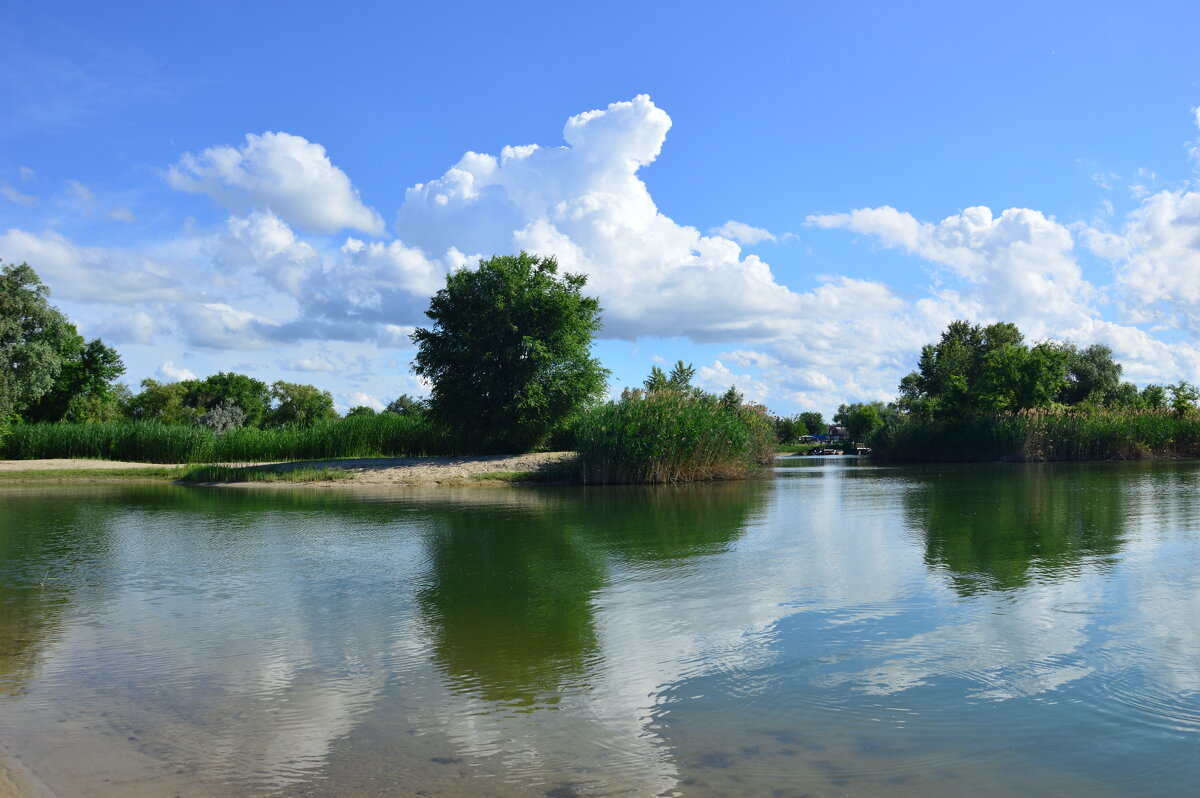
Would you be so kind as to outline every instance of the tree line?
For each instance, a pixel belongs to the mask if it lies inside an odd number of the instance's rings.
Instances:
[[[136,394],[118,380],[126,371],[119,353],[98,338],[87,342],[65,315],[49,302],[49,291],[31,266],[23,263],[0,268],[0,428],[13,423],[65,422],[84,423],[137,420],[204,427],[219,432],[242,427],[269,428],[312,425],[338,419],[331,394],[311,385],[279,381],[269,384],[248,375],[222,372],[205,378],[166,382],[145,378]],[[384,410],[404,415],[424,411],[424,404],[404,394]],[[352,408],[347,416],[374,414],[376,410],[363,406]]]
[[[591,354],[592,341],[603,324],[599,301],[584,294],[585,277],[559,273],[556,259],[523,253],[482,259],[477,269],[455,271],[429,302],[429,327],[417,328],[411,337],[417,349],[413,370],[432,384],[428,401],[401,395],[384,412],[420,416],[452,436],[459,451],[527,451],[551,444],[570,445],[580,418],[602,405],[609,372]],[[170,383],[147,379],[135,394],[116,380],[125,372],[119,355],[98,338],[88,342],[48,300],[48,290],[29,265],[4,266],[0,274],[0,426],[17,421],[30,422],[136,420],[205,427],[219,433],[244,426],[267,429],[318,425],[338,419],[330,394],[313,386],[279,381],[269,384],[247,375],[228,373]],[[954,423],[982,415],[1037,410],[1121,409],[1193,413],[1200,393],[1187,381],[1139,388],[1121,379],[1123,370],[1107,346],[1045,341],[1029,345],[1016,325],[1005,322],[982,325],[957,320],[921,352],[916,369],[901,380],[896,401],[841,404],[831,421],[855,440],[867,440],[878,431],[903,421]],[[640,400],[669,395],[735,411],[749,406],[734,386],[718,397],[694,386],[695,367],[680,360],[669,372],[655,365],[641,387],[625,389],[616,403],[634,408]],[[776,418],[759,408],[753,418],[764,417],[781,443],[830,431],[821,413],[812,411]],[[373,415],[371,407],[355,407],[346,416]]]

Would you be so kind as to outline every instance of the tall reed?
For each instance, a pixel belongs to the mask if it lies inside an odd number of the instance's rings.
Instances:
[[[936,421],[913,418],[895,420],[875,433],[872,442],[874,458],[887,461],[969,461],[992,460],[1035,461],[1066,461],[1200,456],[1200,418],[1163,411],[1123,409],[1089,409],[1069,408],[1060,410],[1029,410],[1012,413],[974,416],[954,422]]]
[[[574,426],[581,481],[592,484],[633,483],[670,483],[741,477],[773,459],[775,438],[764,409],[754,406],[731,408],[710,397],[697,397],[663,390],[642,398],[604,404],[585,412]]]
[[[454,453],[455,447],[450,435],[423,417],[384,413],[373,416],[355,416],[307,427],[287,427],[276,429],[242,428],[218,435],[204,428],[147,421],[82,424],[20,424],[12,426],[0,440],[0,455],[5,459],[92,458],[158,463],[264,462],[262,461],[387,456],[416,456]]]

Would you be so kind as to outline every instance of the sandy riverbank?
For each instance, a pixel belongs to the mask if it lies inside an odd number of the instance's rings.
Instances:
[[[0,750],[0,798],[54,798],[54,794],[31,773],[26,770],[17,760]]]
[[[572,452],[544,452],[518,455],[481,455],[456,457],[370,458],[271,463],[281,469],[314,468],[345,469],[349,476],[336,482],[304,484],[335,485],[403,485],[457,483],[476,481],[480,475],[499,472],[528,472],[573,458]],[[41,472],[49,476],[53,472],[73,471],[69,482],[89,482],[87,471],[106,472],[103,481],[113,481],[113,470],[177,467],[169,464],[134,463],[102,460],[68,459],[49,459],[45,460],[0,460],[0,471],[37,481]],[[228,463],[235,466],[252,465],[247,463]]]

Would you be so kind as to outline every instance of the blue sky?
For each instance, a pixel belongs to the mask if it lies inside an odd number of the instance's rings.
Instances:
[[[557,256],[567,270],[584,272],[606,310],[606,330],[596,352],[613,371],[612,389],[640,382],[655,362],[691,361],[714,391],[733,383],[780,414],[890,397],[919,352],[953,318],[1016,321],[1030,337],[1107,343],[1135,382],[1200,381],[1200,116],[1200,7],[1188,3],[922,4],[513,3],[509,4],[177,3],[10,3],[0,25],[9,65],[0,74],[0,259],[32,263],[86,336],[101,335],[123,354],[129,384],[232,370],[326,387],[344,409],[423,390],[407,368],[414,352],[405,338],[447,272],[520,247]]]

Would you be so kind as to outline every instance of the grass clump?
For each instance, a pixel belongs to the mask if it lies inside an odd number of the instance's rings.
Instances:
[[[895,419],[872,437],[874,458],[894,462],[1007,460],[1016,461],[1071,461],[1200,456],[1200,416],[1161,410],[1068,408],[1059,410],[1034,410],[973,416],[955,421],[939,421],[912,417]]]
[[[715,397],[667,390],[607,403],[584,413],[577,422],[575,431],[579,478],[587,484],[668,483],[740,478],[773,461],[776,443],[770,421],[760,406],[725,403]]]

